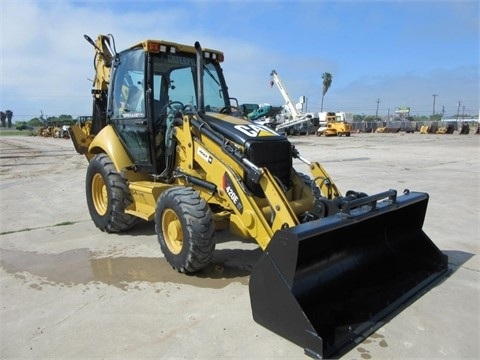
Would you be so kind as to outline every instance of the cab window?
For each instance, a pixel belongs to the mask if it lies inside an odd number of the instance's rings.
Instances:
[[[147,122],[146,121],[145,98],[145,52],[141,49],[136,50],[131,50],[120,54],[118,61],[115,63],[110,103],[112,112],[111,119],[115,129],[125,146],[127,151],[135,164],[142,165],[147,165],[151,164]]]

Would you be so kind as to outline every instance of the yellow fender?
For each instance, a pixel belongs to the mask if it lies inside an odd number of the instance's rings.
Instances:
[[[127,153],[124,147],[120,141],[118,136],[111,125],[107,125],[99,132],[91,142],[88,148],[88,153],[93,154],[97,154],[103,152],[107,154],[112,161],[116,169],[119,173],[123,170],[133,165],[133,163]]]

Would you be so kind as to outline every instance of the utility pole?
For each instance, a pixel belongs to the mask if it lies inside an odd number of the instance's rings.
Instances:
[[[376,119],[378,119],[378,110],[380,101],[379,97],[376,102],[377,102],[376,113]]]
[[[456,119],[458,122],[459,116],[459,111],[461,103],[459,100],[457,110],[457,115]]]
[[[433,105],[432,120],[435,115],[435,101],[437,96],[439,95],[436,94],[431,95],[433,96]]]

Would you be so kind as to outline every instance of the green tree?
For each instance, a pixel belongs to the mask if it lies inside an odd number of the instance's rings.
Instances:
[[[428,121],[429,119],[430,118],[424,115],[421,116],[419,116],[411,117],[410,121]]]
[[[57,118],[61,121],[71,121],[73,120],[71,115],[62,114]]]
[[[330,87],[331,86],[333,77],[331,73],[325,72],[322,74],[323,84],[322,98],[321,105],[321,111],[323,111],[323,105],[324,97]]]
[[[365,116],[363,120],[367,122],[374,122],[378,120],[376,116],[372,115],[369,115]]]
[[[33,118],[29,120],[27,124],[30,126],[34,126],[34,127],[38,126],[42,126],[43,124],[41,120],[37,117],[35,118]]]

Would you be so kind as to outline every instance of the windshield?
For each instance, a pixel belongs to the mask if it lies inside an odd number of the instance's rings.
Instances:
[[[180,102],[184,105],[190,105],[197,108],[197,101],[196,84],[197,80],[196,69],[196,57],[193,55],[175,54],[159,54],[154,57],[153,66],[153,90],[154,103],[158,102],[157,107],[161,108],[170,102],[176,101]],[[205,59],[204,68],[204,96],[205,110],[218,112],[229,105],[229,100],[224,92],[226,88],[222,86],[223,80],[220,66]]]

